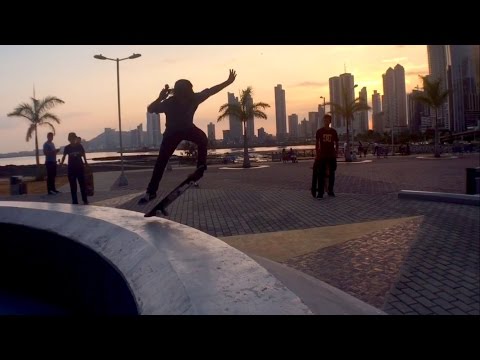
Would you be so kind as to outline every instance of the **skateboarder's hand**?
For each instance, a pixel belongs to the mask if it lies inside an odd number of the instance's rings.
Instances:
[[[170,86],[166,85],[165,86],[161,91],[159,95],[159,99],[162,100],[166,99],[169,93],[169,87]]]
[[[233,83],[236,77],[236,73],[235,70],[231,69],[230,68],[229,77],[227,80],[227,82],[231,84],[232,83]]]

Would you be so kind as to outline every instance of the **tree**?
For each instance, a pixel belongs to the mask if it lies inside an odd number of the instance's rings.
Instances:
[[[32,102],[31,104],[27,103],[22,103],[15,108],[13,112],[6,115],[10,117],[25,117],[30,123],[26,136],[27,143],[32,138],[33,133],[35,137],[35,148],[37,171],[37,180],[41,177],[41,172],[39,160],[38,135],[37,130],[38,126],[49,126],[55,135],[55,127],[48,121],[50,120],[60,125],[60,119],[55,115],[47,111],[58,104],[63,104],[65,101],[53,96],[48,96],[41,100],[31,98]]]
[[[438,109],[442,107],[446,100],[449,94],[449,90],[442,90],[441,84],[443,79],[439,78],[433,80],[429,79],[429,76],[419,76],[423,81],[423,92],[420,92],[415,95],[415,99],[429,106],[435,110],[435,116],[434,131],[435,135],[434,146],[434,157],[440,157],[439,146],[438,115]]]
[[[247,129],[247,121],[252,118],[258,118],[267,119],[267,115],[262,110],[271,106],[269,104],[261,102],[253,103],[252,97],[253,91],[251,86],[250,86],[240,92],[240,101],[236,103],[227,103],[221,106],[219,110],[221,114],[216,121],[218,122],[227,117],[232,116],[242,122],[243,122],[244,134],[244,153],[243,168],[251,168],[248,152]]]
[[[338,115],[343,117],[346,121],[346,140],[345,159],[346,162],[351,162],[352,158],[350,152],[350,147],[349,124],[351,120],[353,125],[354,114],[360,111],[369,110],[370,108],[361,98],[357,98],[352,101],[348,99],[347,91],[343,88],[343,104],[331,103],[326,103],[332,108],[331,112]]]

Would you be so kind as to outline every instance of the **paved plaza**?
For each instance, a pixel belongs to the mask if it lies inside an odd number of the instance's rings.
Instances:
[[[401,199],[397,198],[399,190],[414,190],[465,193],[466,168],[480,166],[479,154],[470,154],[461,158],[445,159],[419,159],[414,156],[380,159],[368,157],[371,162],[339,163],[335,188],[336,198],[315,199],[309,194],[313,159],[294,163],[262,163],[268,167],[245,169],[225,169],[223,165],[210,165],[198,188],[191,188],[169,208],[169,219],[190,226],[217,237],[247,253],[282,263],[320,279],[390,314],[447,314],[480,315],[480,257],[479,250],[480,228],[480,207],[447,203]],[[96,193],[91,199],[93,205],[111,206],[136,211],[143,211],[136,203],[149,181],[151,170],[126,171],[128,186],[120,188],[114,184],[119,172],[95,173]],[[159,196],[163,196],[189,174],[194,168],[174,167],[172,171],[167,171],[160,185]],[[26,195],[0,198],[6,200],[45,201],[70,203],[68,187],[63,186],[61,195]]]

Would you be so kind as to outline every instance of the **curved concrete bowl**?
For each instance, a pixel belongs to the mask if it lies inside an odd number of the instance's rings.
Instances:
[[[55,284],[68,284],[69,292],[75,291],[75,286],[88,293],[83,295],[81,303],[69,304],[68,313],[128,314],[311,314],[309,308],[294,294],[264,268],[248,256],[216,238],[192,228],[161,218],[144,218],[142,213],[105,207],[31,202],[0,201],[0,230],[9,237],[0,241],[4,247],[10,246],[10,250],[9,263],[35,261],[36,267],[32,272],[46,276],[58,278]],[[62,264],[70,269],[64,272],[57,268],[45,273],[43,268],[50,262]],[[28,261],[20,259],[24,251],[10,251],[16,246],[30,250]],[[22,274],[25,287],[34,285],[28,282],[28,275]],[[47,250],[36,254],[31,247],[35,245],[37,250],[44,246]],[[41,256],[50,258],[43,262],[34,259]],[[6,276],[15,279],[15,271],[10,271]],[[124,305],[115,307],[116,302]],[[43,286],[36,286],[36,292]]]

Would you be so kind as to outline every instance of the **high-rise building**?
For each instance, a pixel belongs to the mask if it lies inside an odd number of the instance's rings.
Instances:
[[[464,131],[469,127],[476,127],[480,119],[480,73],[478,60],[480,49],[480,45],[448,45],[449,62],[451,65],[451,81],[449,78],[449,84],[451,84],[453,116],[453,132],[459,132]]]
[[[323,117],[324,119],[325,111],[325,107],[323,105],[319,104],[318,107],[318,118],[317,129],[318,129],[324,126]]]
[[[447,45],[427,45],[427,53],[428,57],[429,73],[430,79],[435,80],[441,79],[441,92],[448,88],[447,84],[448,80],[447,78],[448,66],[448,57],[447,55],[448,49]],[[439,128],[451,128],[449,116],[449,109],[448,98],[442,107],[438,111],[438,124]]]
[[[409,128],[412,133],[417,133],[421,132],[424,126],[426,125],[425,118],[428,118],[430,115],[430,107],[427,105],[415,99],[417,96],[423,93],[423,91],[417,90],[414,89],[408,96],[409,121]],[[422,126],[422,118],[424,119]]]
[[[265,143],[267,135],[264,128],[262,126],[260,129],[259,127],[257,134],[258,132],[258,142],[261,144]]]
[[[242,143],[243,136],[242,123],[238,117],[233,115],[229,115],[230,140],[234,144],[238,144]],[[239,104],[239,101],[237,97],[235,97],[233,93],[227,93],[228,95],[228,104]]]
[[[318,116],[319,116],[318,112],[309,112],[308,115],[308,119],[307,132],[306,136],[309,137],[314,137],[318,128]]]
[[[275,102],[276,124],[276,132],[277,140],[283,141],[287,134],[287,127],[286,123],[287,121],[286,108],[285,91],[280,83],[274,88],[275,98]]]
[[[329,81],[330,102],[344,106],[354,100],[355,93],[354,88],[354,76],[349,73],[344,73],[339,76],[331,77]],[[335,113],[331,106],[332,118],[332,127],[336,129],[339,134],[342,134],[346,133],[346,119],[339,115]]]
[[[291,138],[297,138],[298,136],[298,115],[296,114],[292,114],[288,116],[289,136]]]
[[[404,69],[401,65],[397,64],[393,70],[390,66],[383,76],[384,97],[382,106],[384,114],[385,128],[392,129],[390,128],[406,127],[407,123],[406,92],[405,77],[405,73]]]
[[[363,110],[356,113],[355,114],[355,120],[353,125],[354,135],[359,134],[366,133],[368,130],[368,110]],[[367,94],[366,87],[363,87],[359,93],[359,97],[360,101],[366,104],[368,104]]]
[[[381,120],[381,116],[378,115],[382,112],[382,103],[380,94],[375,89],[372,95],[372,125],[373,131],[381,133],[385,130],[384,129],[383,123]]]
[[[215,124],[211,122],[207,125],[207,133],[208,140],[212,141],[216,140],[215,133]]]
[[[147,113],[147,137],[146,146],[151,147],[159,147],[161,143],[162,136],[161,131],[160,118],[160,114],[152,113]]]

